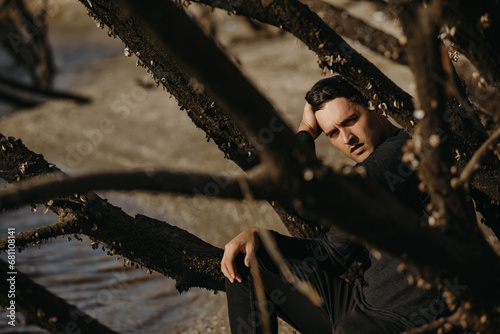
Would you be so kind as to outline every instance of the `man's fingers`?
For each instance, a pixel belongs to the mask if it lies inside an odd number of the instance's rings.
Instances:
[[[246,255],[244,261],[245,265],[250,268],[251,260],[255,255],[255,245],[251,244],[247,244],[245,249]]]
[[[238,252],[237,248],[231,245],[232,244],[227,244],[225,248],[225,250],[222,261],[221,262],[221,267],[222,271],[227,278],[228,278],[233,284],[235,279],[239,276],[235,270],[234,261]]]

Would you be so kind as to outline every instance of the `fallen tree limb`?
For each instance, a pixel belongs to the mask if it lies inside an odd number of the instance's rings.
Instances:
[[[187,110],[188,114],[198,127],[204,129],[208,137],[213,139],[221,150],[241,167],[246,170],[257,164],[260,160],[242,132],[223,115],[210,97],[203,92],[194,88],[193,82],[168,55],[168,51],[163,46],[153,42],[149,35],[144,30],[141,24],[134,19],[124,14],[122,9],[113,2],[96,0],[91,8],[86,1],[81,1],[87,8],[92,16],[102,24],[107,24],[110,28],[110,34],[119,36],[130,50],[141,59],[137,62],[147,67],[157,82],[163,84],[178,100],[181,106]],[[283,206],[278,204],[272,207],[280,206],[279,215],[285,225],[294,234],[309,226],[308,222],[303,221],[292,212],[288,206],[284,211]],[[477,185],[493,198],[500,198],[500,193],[494,185],[496,177],[484,177],[484,175],[478,175],[481,181],[490,180],[491,181]],[[248,16],[255,17],[259,14],[261,22],[266,22],[267,18],[265,14],[250,7]],[[294,11],[288,10],[278,14],[286,20],[288,14],[292,15]],[[308,25],[302,27],[298,24],[293,24],[294,29],[298,30],[312,26]],[[322,39],[315,38],[316,50],[320,45]],[[234,12],[230,4],[224,3],[224,8]],[[279,26],[280,21],[273,23]],[[350,65],[354,64],[350,57]],[[488,170],[490,174],[496,171]],[[345,48],[347,43],[340,46]],[[315,32],[319,28],[312,28]],[[307,7],[302,8],[308,12]],[[314,228],[312,233],[308,235],[314,235]],[[384,87],[384,92],[389,91]],[[269,12],[270,17],[274,13]]]
[[[300,200],[306,208],[327,221],[338,221],[340,227],[381,249],[405,258],[408,263],[418,268],[425,278],[431,281],[436,277],[460,277],[460,281],[470,285],[463,295],[464,298],[480,299],[484,304],[498,299],[491,287],[498,285],[498,258],[486,249],[476,249],[478,240],[468,240],[469,247],[464,249],[462,240],[457,241],[454,236],[448,236],[436,230],[419,226],[419,218],[410,210],[401,205],[392,196],[361,177],[336,175],[323,171],[322,175],[316,174],[317,181],[311,182],[291,196]],[[118,254],[175,279],[177,288],[182,291],[194,286],[217,290],[224,289],[223,278],[219,268],[222,250],[207,244],[189,233],[159,221],[139,215],[134,219],[96,196],[89,201],[82,201],[80,197],[73,197],[57,201],[51,206],[60,216],[60,222],[81,226],[80,233],[88,235],[94,243],[101,243],[111,249],[111,254]],[[31,167],[23,177],[56,170],[39,156],[29,151],[18,141],[10,140],[12,147],[5,151],[0,151],[0,175],[11,182],[19,179],[17,164],[11,164],[12,160],[21,159],[28,166],[39,166],[38,171]],[[358,201],[366,201],[367,206],[360,206],[363,210],[351,211],[348,206],[353,197]],[[491,265],[487,268],[477,263],[477,256]],[[339,207],[332,213],[331,202],[339,202]],[[391,205],[391,212],[382,209]],[[427,246],[424,250],[421,246],[424,241]],[[393,240],[406,240],[402,244]],[[400,221],[400,217],[405,217],[405,222]],[[314,192],[314,197],[308,196]]]
[[[176,280],[176,286],[179,291],[185,291],[192,287],[201,287],[212,290],[224,290],[223,276],[220,270],[220,260],[224,251],[205,242],[184,230],[154,219],[139,215],[134,218],[94,194],[87,194],[87,199],[76,196],[54,198],[49,208],[60,216],[58,223],[47,228],[47,234],[38,234],[33,231],[29,243],[36,243],[42,240],[42,236],[49,237],[55,234],[77,231],[90,237],[95,245],[100,244],[110,249],[111,253],[122,256],[140,265],[163,274]],[[10,138],[6,140],[1,140],[4,149],[0,150],[0,177],[8,182],[12,183],[38,176],[42,177],[52,173],[61,173],[55,166],[46,162],[41,155],[33,153],[24,146],[21,141]],[[19,245],[26,242],[25,235],[20,234]]]

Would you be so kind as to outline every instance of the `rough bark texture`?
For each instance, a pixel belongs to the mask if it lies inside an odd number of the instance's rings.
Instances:
[[[363,57],[346,42],[330,27],[305,5],[295,0],[289,1],[280,0],[272,1],[260,1],[244,2],[236,0],[199,0],[198,2],[226,10],[231,13],[251,17],[265,23],[273,25],[291,33],[304,43],[317,54],[320,67],[324,69],[325,73],[330,70],[340,74],[360,91],[366,97],[370,100],[374,107],[379,106],[386,111],[409,132],[413,133],[414,120],[413,113],[413,103],[410,95],[405,92],[395,84],[370,62]]]
[[[399,40],[395,37],[373,27],[361,20],[350,15],[346,10],[332,5],[320,0],[300,0],[305,4],[336,32],[341,35],[357,41],[374,51],[395,62],[406,65],[408,64],[407,56],[404,47],[400,45]],[[386,9],[386,5],[381,9]]]
[[[431,196],[436,224],[451,222],[458,224],[462,227],[476,225],[473,211],[470,201],[466,201],[464,188],[459,186],[458,179],[454,179],[457,183],[453,188],[451,167],[455,165],[451,142],[451,126],[445,119],[444,115],[448,107],[446,89],[450,82],[442,66],[450,66],[446,51],[440,41],[435,37],[438,32],[438,27],[430,10],[421,9],[418,5],[410,4],[400,14],[405,34],[408,38],[407,50],[410,56],[410,65],[414,73],[421,73],[416,78],[420,106],[425,113],[425,116],[416,128],[413,144],[415,152],[420,158],[419,175]],[[439,9],[433,8],[434,12]]]
[[[486,80],[493,84],[499,89],[500,77],[500,46],[498,42],[500,39],[500,4],[495,1],[480,0],[474,2],[463,0],[443,0],[443,10],[441,14],[441,21],[453,30],[453,34],[450,33],[447,38],[454,42],[459,51],[465,55],[480,71]]]
[[[427,7],[423,7],[415,3],[405,3],[404,11],[399,13],[405,34],[408,38],[407,50],[412,71],[420,74],[416,78],[420,104],[425,113],[423,120],[417,125],[413,142],[414,153],[421,159],[417,173],[431,196],[433,213],[429,220],[430,225],[437,226],[460,239],[465,240],[470,239],[471,251],[480,254],[482,234],[476,224],[474,210],[465,188],[467,184],[461,183],[450,171],[455,164],[450,143],[451,128],[444,115],[447,105],[448,98],[446,93],[452,91],[453,78],[449,77],[451,64],[448,58],[446,49],[436,37],[438,30],[436,19],[440,17],[442,8],[438,0]],[[446,328],[450,331],[450,325],[456,330],[463,329],[461,321],[478,331],[487,330],[478,315],[482,314],[491,319],[498,318],[497,311],[492,311],[484,300],[471,296],[468,300],[472,303],[467,310],[461,310],[459,318],[454,314],[448,321],[449,328],[443,326],[444,322],[435,322],[435,326],[427,324],[425,332],[433,333],[440,328],[441,332]]]

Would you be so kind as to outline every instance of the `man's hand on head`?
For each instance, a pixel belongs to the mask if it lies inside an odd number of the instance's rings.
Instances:
[[[236,270],[235,263],[235,258],[240,252],[246,254],[244,261],[244,264],[248,267],[250,267],[251,259],[255,257],[255,253],[259,246],[258,228],[251,228],[242,232],[225,245],[224,254],[221,263],[221,269],[225,277],[227,277],[233,284],[235,280],[242,283],[242,278]]]
[[[322,131],[317,122],[312,106],[308,103],[306,102],[303,113],[303,116],[300,124],[299,125],[297,132],[304,131],[306,131],[310,133],[313,138],[314,139],[315,139],[320,135]]]

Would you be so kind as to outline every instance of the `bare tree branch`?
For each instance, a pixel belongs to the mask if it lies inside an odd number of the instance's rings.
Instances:
[[[500,3],[486,0],[480,0],[473,2],[462,0],[451,1],[447,0],[443,0],[443,10],[440,17],[440,22],[448,27],[450,32],[447,37],[454,43],[461,53],[465,55],[475,66],[482,74],[485,80],[491,83],[500,83],[500,47],[497,42],[500,38]]]
[[[89,98],[72,93],[68,92],[55,90],[46,88],[29,86],[15,80],[10,79],[4,76],[0,76],[0,83],[12,88],[18,89],[27,93],[53,98],[69,99],[74,100],[79,103],[86,103],[91,102]]]
[[[467,186],[472,176],[480,167],[481,161],[486,158],[487,154],[491,151],[494,151],[495,146],[497,145],[500,140],[500,127],[489,138],[476,152],[462,172],[460,176],[460,181],[463,186]]]
[[[21,205],[25,205],[33,202],[42,203],[54,198],[75,194],[85,194],[92,190],[146,190],[158,192],[165,192],[189,195],[202,195],[212,197],[243,199],[239,179],[246,179],[256,199],[272,199],[273,194],[265,190],[266,179],[265,174],[268,169],[265,165],[259,165],[257,173],[253,171],[247,176],[233,177],[196,173],[168,171],[141,171],[113,172],[58,178],[56,180],[36,179],[19,183],[15,189],[0,192],[0,209],[5,210]]]
[[[64,198],[55,198],[49,208],[59,215],[59,222],[46,230],[48,234],[71,233],[77,230],[79,234],[88,235],[95,245],[101,244],[109,249],[112,254],[120,255],[140,265],[159,272],[176,280],[176,286],[179,291],[184,291],[192,287],[201,287],[214,290],[224,290],[223,276],[220,270],[220,260],[224,251],[205,242],[188,232],[160,221],[140,215],[133,218],[94,194],[87,194],[87,199],[78,195]],[[21,180],[53,173],[60,173],[56,167],[46,162],[41,155],[31,152],[18,140],[3,137],[0,141],[5,149],[0,149],[0,177],[11,183]],[[36,235],[37,231],[32,231],[30,242],[37,243],[47,234]],[[19,245],[26,242],[26,235],[20,234]],[[65,226],[69,226],[68,232]]]
[[[301,2],[308,5],[311,10],[318,14],[320,18],[339,34],[358,41],[363,45],[391,60],[404,65],[408,64],[407,56],[404,49],[397,38],[371,26],[364,21],[354,17],[345,10],[320,0],[301,0]],[[383,9],[387,9],[387,4],[384,2]]]
[[[391,195],[374,189],[378,188],[366,180],[354,178],[348,181],[343,177],[319,167],[311,167],[313,178],[299,179],[293,171],[280,180],[282,186],[290,196],[289,200],[331,223],[332,222],[346,231],[373,245],[394,255],[401,257],[403,253],[407,255],[407,261],[416,266],[425,277],[431,280],[437,277],[450,277],[450,269],[456,273],[456,268],[460,268],[460,277],[470,283],[470,289],[463,297],[480,301],[482,305],[488,304],[483,298],[489,299],[489,303],[495,304],[497,302],[486,296],[491,293],[490,288],[496,284],[491,281],[491,272],[478,274],[477,263],[464,260],[469,251],[464,253],[463,244],[457,242],[457,238],[450,238],[436,229],[424,228],[419,225],[417,216],[394,203],[392,207],[396,217],[406,217],[407,222],[402,224],[399,219],[394,220],[378,210],[369,211],[373,220],[370,223],[371,229],[364,225],[366,217],[359,219],[358,213],[348,209],[350,201],[356,199],[357,203],[362,203],[363,211],[378,203],[385,207],[394,200]],[[181,45],[181,39],[177,40],[165,32],[165,26],[159,25],[159,17],[176,23],[176,27],[186,33],[182,39],[188,38],[198,44],[198,36],[186,20],[177,18],[185,15],[167,2],[160,3],[148,1],[143,8],[130,1],[125,1],[130,7],[130,11],[141,17],[144,23],[159,36],[158,41],[168,46],[173,54],[184,57],[189,49]],[[470,234],[462,234],[458,240],[471,242],[476,250],[473,254],[480,254],[495,263],[495,271],[500,269],[498,258],[484,241],[484,237],[478,233]],[[212,82],[203,68],[192,59],[178,58],[196,74],[203,84],[210,86]],[[242,123],[251,131],[258,131],[258,121],[249,122],[245,117],[250,117],[239,109],[231,111],[231,115]],[[389,241],[384,242],[388,236],[393,240],[400,239],[405,240],[405,246],[397,245]],[[427,245],[432,248],[422,253],[421,243],[424,239],[429,241]],[[446,259],[437,266],[433,263],[437,254]],[[451,207],[460,202],[461,197],[452,195]],[[463,206],[464,216],[460,218],[468,221],[469,207]],[[253,116],[267,119],[274,114],[268,111],[268,116],[258,113]],[[339,205],[333,214],[329,204],[334,202]],[[484,277],[481,286],[476,285],[478,275]],[[230,105],[231,98],[226,101],[220,96],[222,105]],[[378,196],[365,199],[366,193],[373,194],[377,192]],[[145,9],[154,6],[157,11],[153,14]],[[292,165],[280,172],[287,172],[297,167]],[[284,153],[268,152],[282,158]],[[372,230],[376,225],[378,231],[384,231],[383,235]],[[411,244],[417,240],[418,245],[414,250]],[[431,103],[432,110],[436,109],[435,103]],[[314,194],[314,198],[306,196],[308,194]],[[484,291],[485,285],[491,287]],[[203,41],[202,45],[206,47],[207,43]],[[212,92],[219,90],[218,86]],[[430,121],[437,121],[431,117]],[[446,269],[442,266],[446,262]],[[429,58],[434,61],[433,55]],[[441,91],[437,91],[438,97]]]
[[[306,159],[310,161],[315,160],[311,152],[305,149],[301,150],[295,149],[299,147],[303,147],[294,134],[274,108],[241,73],[238,69],[216,45],[213,41],[207,38],[203,33],[189,18],[184,11],[168,1],[163,2],[160,8],[158,2],[148,2],[141,6],[137,2],[123,1],[137,17],[143,19],[146,27],[150,28],[150,33],[189,71],[195,75],[221,108],[228,115],[255,140],[254,145],[258,147],[262,157],[277,165],[288,164],[291,159],[298,161]],[[221,66],[207,66],[199,60],[199,54],[205,54],[205,61]],[[154,6],[162,16],[149,14],[148,6]],[[171,34],[176,29],[181,29],[184,34]],[[270,168],[268,176],[272,178],[279,175],[273,175],[274,171]],[[185,43],[185,36],[189,36],[191,43]],[[290,156],[294,148],[297,156]],[[168,20],[162,15],[168,15]]]
[[[6,101],[7,102],[18,106],[24,108],[31,108],[36,106],[40,104],[40,103],[41,102],[30,99],[22,98],[9,93],[3,92],[5,91],[0,90],[0,100]]]
[[[82,229],[81,224],[74,224],[70,221],[65,220],[55,224],[35,229],[31,231],[17,233],[15,239],[17,248],[21,249],[27,245],[41,242],[48,239],[53,238],[64,235],[73,234],[78,234]],[[0,250],[7,250],[8,246],[8,238],[3,238],[5,239],[0,240]],[[50,207],[50,205],[46,207]]]
[[[47,7],[43,9],[38,13],[31,13],[22,0],[14,0],[4,2],[0,15],[0,32],[3,32],[1,41],[6,49],[11,53],[16,60],[23,64],[31,78],[34,86],[47,88],[52,85],[55,69],[50,45],[48,41],[46,14]]]
[[[432,17],[437,9],[424,9],[415,3],[408,3],[404,11],[399,14],[405,34],[408,38],[407,50],[410,55],[410,65],[416,76],[418,94],[421,107],[425,111],[425,116],[417,127],[413,142],[413,146],[421,161],[418,172],[419,177],[423,182],[431,197],[433,205],[433,224],[442,225],[453,222],[461,227],[468,226],[475,226],[475,217],[470,202],[465,201],[465,193],[458,191],[457,184],[452,185],[451,167],[455,165],[452,154],[451,133],[449,123],[445,122],[444,114],[447,109],[447,100],[446,91],[447,79],[443,66],[449,66],[447,52],[437,38],[438,27]]]

